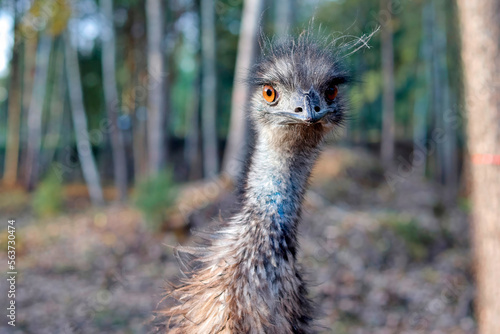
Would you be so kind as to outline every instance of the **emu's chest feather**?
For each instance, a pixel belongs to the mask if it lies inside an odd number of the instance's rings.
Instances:
[[[252,228],[255,222],[239,221],[249,227],[245,233],[216,242],[200,258],[204,262],[204,268],[185,280],[182,285],[172,292],[173,296],[179,300],[179,304],[166,312],[175,326],[174,333],[306,333],[307,322],[310,318],[310,306],[305,294],[304,284],[296,267],[294,255],[290,254],[286,257],[276,253],[276,247],[270,240],[274,237],[261,233],[260,229]],[[233,239],[234,243],[228,243],[228,239]],[[232,233],[229,228],[226,233]]]

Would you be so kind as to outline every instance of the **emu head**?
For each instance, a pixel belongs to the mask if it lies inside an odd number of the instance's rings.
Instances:
[[[316,39],[304,34],[296,39],[290,38],[275,42],[268,42],[261,58],[251,71],[249,82],[252,88],[252,105],[250,116],[257,128],[263,131],[268,130],[276,132],[295,132],[295,134],[305,134],[315,132],[323,134],[343,121],[346,102],[344,85],[349,81],[349,76],[344,67],[340,64],[338,52],[333,46],[325,41]]]

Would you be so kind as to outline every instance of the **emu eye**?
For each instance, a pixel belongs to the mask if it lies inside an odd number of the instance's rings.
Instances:
[[[275,101],[277,97],[277,93],[275,89],[270,85],[264,85],[263,88],[263,96],[265,100],[269,103],[271,103]]]
[[[326,99],[331,102],[332,101],[335,99],[338,93],[338,87],[336,86],[332,86],[328,88],[325,93]]]

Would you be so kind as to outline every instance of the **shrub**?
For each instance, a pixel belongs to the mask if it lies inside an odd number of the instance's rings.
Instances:
[[[35,214],[40,217],[47,217],[55,215],[62,210],[64,200],[63,195],[63,188],[62,183],[57,177],[54,173],[50,173],[37,187],[33,197],[32,206]]]
[[[174,204],[175,200],[176,189],[173,179],[172,172],[168,170],[160,173],[155,176],[146,179],[138,183],[136,188],[135,199],[134,201],[136,206],[143,214],[149,227],[156,230],[160,229],[163,221],[165,220],[165,215],[166,209]]]
[[[409,252],[409,255],[416,260],[424,260],[428,254],[429,248],[435,240],[435,236],[421,226],[415,219],[398,215],[391,215],[381,222],[384,225],[394,232],[397,237],[401,238]]]

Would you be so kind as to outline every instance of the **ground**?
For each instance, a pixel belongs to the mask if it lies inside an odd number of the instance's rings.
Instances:
[[[307,197],[301,231],[301,261],[306,270],[312,296],[318,306],[318,327],[322,333],[386,334],[413,333],[475,333],[476,325],[473,316],[474,287],[469,239],[468,211],[466,200],[454,205],[446,205],[440,200],[441,187],[431,183],[420,181],[416,173],[407,173],[395,182],[388,182],[374,157],[364,151],[331,148],[326,151],[315,171]],[[148,333],[152,313],[160,299],[164,282],[177,276],[179,272],[173,248],[180,241],[189,243],[177,227],[176,232],[151,230],[140,213],[130,205],[114,205],[104,208],[78,208],[51,218],[35,219],[29,208],[7,204],[19,195],[3,193],[0,216],[5,223],[9,217],[17,218],[17,324],[14,330],[4,320],[0,324],[0,333]],[[208,201],[188,218],[192,226],[199,227],[234,197],[226,193],[225,199],[216,205]],[[6,249],[7,232],[3,231],[0,236],[0,248]],[[6,295],[7,286],[4,278],[0,283],[1,293]],[[179,225],[179,215],[172,214],[175,225]],[[1,252],[0,261],[6,263],[6,252]]]

